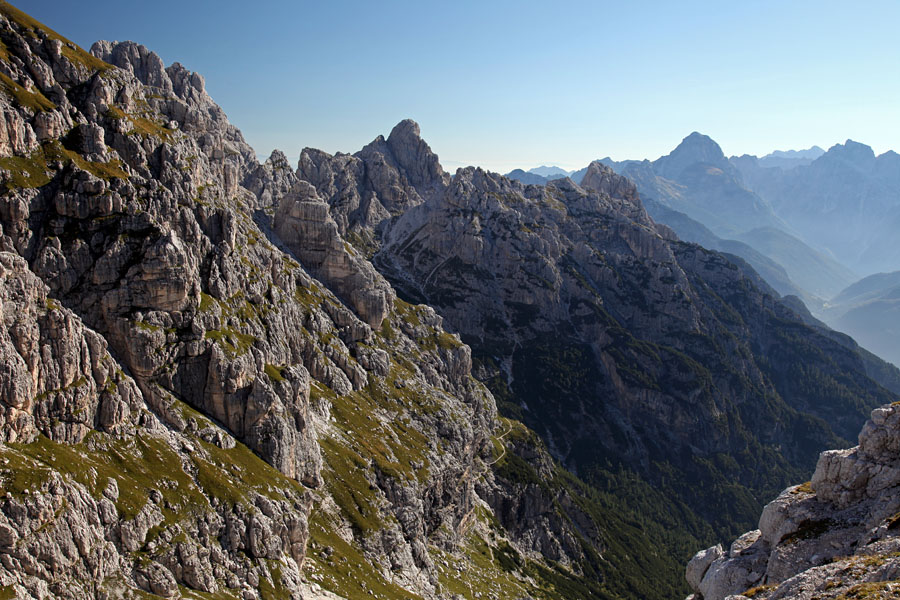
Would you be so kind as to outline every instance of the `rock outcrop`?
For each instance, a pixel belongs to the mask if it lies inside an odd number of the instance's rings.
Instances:
[[[427,198],[441,191],[449,183],[450,177],[441,167],[437,157],[421,137],[418,124],[410,120],[405,120],[394,127],[387,139],[380,135],[355,155],[339,154],[333,156],[318,150],[307,148],[301,152],[297,176],[313,184],[321,197],[328,203],[341,235],[354,234],[350,240],[365,250],[377,246],[373,231],[386,220],[422,203]]]
[[[889,405],[874,410],[859,435],[859,446],[850,449],[825,451],[820,457],[811,482],[786,489],[779,497],[766,506],[760,517],[758,530],[747,533],[734,542],[726,554],[720,545],[698,553],[687,566],[687,578],[698,600],[761,598],[765,599],[891,598],[900,593],[900,529],[900,498],[896,495],[900,484],[900,406]]]
[[[109,354],[106,341],[56,300],[48,296],[47,286],[30,272],[25,260],[12,252],[0,252],[0,312],[3,322],[0,332],[0,440],[9,443],[32,442],[40,433],[59,442],[78,444],[93,430],[114,431],[124,428],[135,419],[135,413],[143,406],[142,395],[132,379],[123,374],[119,365]]]
[[[316,277],[324,282],[349,304],[370,327],[377,329],[390,312],[393,304],[394,294],[387,282],[358,251],[344,241],[330,212],[329,205],[318,197],[316,190],[310,183],[301,180],[296,182],[290,193],[280,198],[274,221],[277,234]]]

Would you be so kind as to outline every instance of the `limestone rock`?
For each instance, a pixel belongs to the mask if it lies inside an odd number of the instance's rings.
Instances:
[[[387,139],[381,135],[354,155],[338,154],[333,156],[318,150],[306,148],[301,154],[297,175],[314,185],[320,197],[328,203],[341,235],[346,236],[350,230],[361,236],[371,237],[373,230],[389,218],[423,202],[426,198],[439,193],[449,184],[450,177],[441,167],[437,157],[421,137],[419,125],[411,120],[405,120],[394,127]]]
[[[708,549],[699,551],[691,560],[688,564],[686,570],[686,578],[692,589],[698,589],[703,578],[712,563],[721,558],[725,554],[720,544]]]
[[[319,199],[314,186],[304,181],[298,181],[289,196],[280,199],[275,219],[277,233],[311,271],[336,291],[370,327],[377,329],[391,310],[394,294],[382,276],[350,246],[342,238],[334,221],[330,216],[329,205]]]
[[[713,562],[700,582],[689,565],[688,580],[692,588],[706,600],[718,600],[757,586],[758,592],[753,597],[771,600],[785,598],[844,598],[860,592],[893,594],[891,586],[884,583],[900,574],[900,562],[894,552],[900,545],[896,524],[900,503],[895,494],[900,481],[894,475],[900,432],[900,407],[890,405],[875,409],[859,435],[859,446],[848,450],[822,452],[811,483],[789,488],[765,508],[760,519],[760,531],[747,533],[733,544],[733,552]]]
[[[13,586],[22,597],[106,598],[96,583],[113,582],[117,593],[178,597],[181,586],[207,594],[258,598],[266,582],[290,597],[300,597],[313,500],[331,533],[352,543],[367,570],[421,595],[436,596],[439,576],[432,548],[460,553],[476,504],[484,510],[474,480],[489,482],[482,457],[498,424],[492,395],[471,378],[471,353],[430,308],[396,304],[394,291],[355,246],[377,239],[370,229],[450,182],[413,123],[405,123],[359,158],[307,153],[299,169],[324,191],[297,176],[277,151],[263,165],[206,91],[203,78],[177,63],[165,67],[158,55],[133,42],[97,42],[89,54],[39,28],[27,30],[8,9],[0,8],[0,24],[11,59],[1,64],[5,75],[48,100],[39,111],[0,93],[0,152],[35,162],[47,180],[21,182],[19,173],[4,170],[0,223],[0,441],[0,479],[0,586]],[[347,455],[365,482],[368,518],[378,525],[364,536],[349,525],[349,507],[336,504],[348,482],[330,476]]]

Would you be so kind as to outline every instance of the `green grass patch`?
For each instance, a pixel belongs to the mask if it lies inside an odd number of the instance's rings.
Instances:
[[[272,578],[260,577],[259,588],[260,595],[262,600],[292,600],[293,596],[284,583],[280,563],[272,560],[266,560]]]
[[[114,178],[127,178],[128,176],[122,168],[122,162],[116,159],[106,162],[87,161],[78,153],[68,149],[56,139],[44,144],[27,157],[15,156],[0,158],[0,168],[9,171],[10,175],[5,183],[7,190],[22,188],[38,188],[50,183],[52,170],[48,167],[48,163],[57,161],[67,164],[75,164],[79,169],[89,172],[97,177],[108,181]]]
[[[415,327],[421,326],[421,321],[415,306],[410,304],[399,298],[394,301],[394,306],[396,314],[404,321]]]
[[[20,85],[4,74],[0,72],[0,88],[5,93],[16,101],[19,105],[30,109],[36,113],[41,112],[51,111],[57,108],[55,104],[44,96],[39,90],[29,90]]]
[[[135,326],[139,329],[152,332],[161,331],[162,329],[161,327],[148,323],[144,321],[139,320],[134,322]]]
[[[217,303],[216,299],[208,294],[201,292],[200,296],[200,300],[199,307],[200,311],[206,313],[212,311]]]
[[[126,118],[126,114],[119,108],[113,105],[109,107],[106,113],[106,117],[113,120],[120,120]]]
[[[883,598],[892,598],[896,597],[893,593],[885,594],[900,582],[895,581],[866,582],[857,584],[848,589],[845,593],[837,597],[835,600],[875,600]]]
[[[320,576],[316,580],[323,588],[348,600],[369,600],[374,597],[390,600],[421,600],[420,596],[414,594],[384,579],[357,549],[334,532],[335,525],[329,521],[325,515],[316,512],[309,520],[310,544],[308,555],[308,571],[313,570]],[[328,554],[322,551],[327,547],[332,551]]]
[[[113,439],[105,434],[94,432],[79,445],[72,446],[55,442],[44,436],[29,444],[8,444],[0,449],[0,456],[10,462],[0,466],[0,487],[13,496],[23,496],[26,490],[33,494],[49,477],[52,469],[85,486],[96,498],[100,498],[109,478],[117,480],[119,495],[116,505],[121,517],[127,519],[134,518],[148,501],[149,489],[158,489],[165,500],[159,505],[165,519],[158,530],[176,523],[189,515],[198,515],[209,510],[208,496],[230,504],[252,505],[250,495],[255,492],[275,500],[284,500],[289,490],[303,494],[301,485],[270,466],[243,444],[227,450],[198,439],[194,440],[203,452],[195,452],[190,459],[197,471],[196,480],[184,470],[182,457],[163,440],[146,434],[140,434],[124,440]],[[183,414],[193,416],[193,410],[179,402],[185,410]],[[201,428],[209,423],[201,414]]]
[[[803,494],[815,493],[812,487],[810,481],[807,481],[796,488],[792,493],[796,494],[805,493]]]
[[[320,441],[323,459],[328,468],[323,471],[323,479],[335,502],[339,506],[344,517],[348,519],[357,534],[363,535],[383,527],[383,522],[373,492],[367,479],[364,475],[370,468],[369,462],[358,453],[352,450],[338,440],[331,438],[325,438]]]
[[[158,138],[166,142],[171,142],[174,137],[174,133],[159,122],[137,115],[129,114],[125,117],[132,122],[132,129],[128,131],[128,135],[137,135],[146,138]]]
[[[208,494],[232,505],[241,503],[250,505],[251,491],[274,500],[285,500],[287,490],[303,493],[301,485],[265,462],[244,444],[237,442],[234,448],[224,449],[198,438],[197,444],[208,454],[208,459],[197,456],[192,457],[198,469],[198,482]]]
[[[120,160],[116,159],[106,162],[100,162],[88,161],[76,152],[65,148],[62,144],[54,140],[43,145],[43,150],[47,160],[52,161],[73,162],[79,169],[89,172],[97,177],[108,181],[114,178],[125,179],[129,176],[122,168],[123,164]]]
[[[14,495],[24,494],[24,490],[35,491],[48,478],[51,470],[55,470],[85,486],[96,498],[100,498],[109,478],[116,479],[120,491],[116,505],[121,517],[127,519],[133,519],[148,501],[148,490],[156,487],[175,509],[163,514],[174,521],[177,514],[194,506],[208,505],[188,475],[178,467],[182,464],[174,451],[160,439],[141,435],[127,441],[112,440],[103,434],[95,434],[88,438],[92,441],[73,446],[55,442],[42,435],[30,444],[9,444],[8,449],[0,451],[4,457],[10,459],[11,474],[6,476],[3,488]],[[159,484],[164,478],[171,481],[171,488]]]
[[[294,295],[294,299],[300,304],[307,307],[312,308],[318,307],[321,303],[323,299],[321,289],[314,285],[308,287],[298,284],[295,289]]]
[[[249,334],[242,333],[230,327],[224,327],[218,330],[207,330],[204,337],[213,341],[222,347],[228,357],[233,358],[246,354],[252,345],[257,341],[256,337]]]
[[[38,188],[48,184],[51,180],[46,164],[46,160],[40,160],[40,150],[27,157],[13,156],[0,158],[0,169],[9,171],[10,175],[5,184],[6,190],[29,188]]]
[[[284,367],[279,367],[272,364],[266,363],[264,370],[267,376],[271,379],[276,382],[282,382],[286,380],[282,373]]]
[[[428,444],[425,436],[415,428],[405,410],[425,402],[417,392],[398,388],[381,379],[373,378],[364,390],[341,396],[318,382],[313,383],[311,395],[314,400],[329,402],[336,426],[340,432],[339,437],[327,437],[320,441],[326,468],[323,472],[326,487],[356,532],[362,535],[383,527],[383,519],[366,473],[375,470],[385,476],[401,481],[418,480],[421,484],[429,478]]]
[[[48,38],[58,40],[63,43],[62,54],[72,62],[91,71],[104,71],[115,67],[95,57],[66,38],[5,1],[0,1],[0,12],[9,20],[15,23],[24,29],[26,34],[36,38],[39,32]]]

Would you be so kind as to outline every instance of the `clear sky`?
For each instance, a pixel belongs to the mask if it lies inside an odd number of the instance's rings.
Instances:
[[[728,155],[832,145],[849,138],[872,145],[877,153],[900,146],[900,1],[615,1],[551,2],[507,1],[446,2],[373,0],[233,1],[12,0],[15,5],[87,49],[96,39],[135,40],[158,52],[166,64],[177,61],[205,76],[208,90],[261,156],[278,147],[295,160],[303,146],[353,153],[405,117],[413,118],[447,170],[472,163],[501,172],[548,163],[576,169],[599,157],[656,159],[695,129],[714,138]]]

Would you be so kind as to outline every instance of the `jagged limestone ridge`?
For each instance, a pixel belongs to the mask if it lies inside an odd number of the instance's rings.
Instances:
[[[601,573],[581,567],[586,552],[598,567],[598,519],[576,506],[578,487],[570,480],[553,487],[494,477],[521,451],[548,460],[538,444],[523,433],[507,451],[501,430],[490,394],[470,377],[470,353],[429,308],[389,302],[374,317],[330,269],[302,254],[315,250],[283,230],[284,240],[271,231],[270,213],[287,205],[295,184],[276,156],[263,166],[204,90],[203,78],[177,64],[165,68],[157,56],[137,44],[99,42],[90,55],[5,3],[0,8],[4,54],[0,70],[10,81],[0,98],[3,193],[0,244],[14,272],[36,290],[27,301],[4,302],[6,351],[15,368],[2,373],[5,438],[2,479],[9,493],[0,506],[0,583],[4,594],[80,598],[146,592],[164,596],[287,597],[333,590],[348,598],[372,592],[388,597],[491,594],[557,597],[587,581],[586,591],[604,596]],[[371,267],[335,235],[321,249],[364,273]],[[522,522],[501,509],[512,500],[528,505],[543,507]],[[428,148],[399,136],[395,151],[422,155]],[[25,339],[56,339],[37,360]],[[416,162],[397,161],[404,178],[417,179]],[[60,337],[57,320],[74,324],[73,335]],[[464,569],[478,584],[460,586]],[[82,362],[52,374],[74,356]],[[304,585],[303,563],[315,585]],[[497,519],[518,529],[510,535]]]

